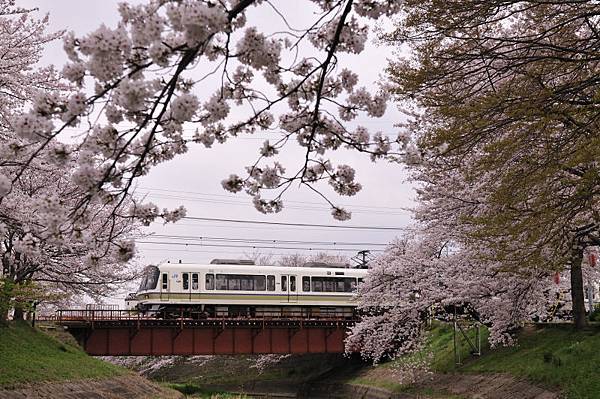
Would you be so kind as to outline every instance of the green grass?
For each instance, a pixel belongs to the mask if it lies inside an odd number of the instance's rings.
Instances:
[[[351,379],[347,382],[353,385],[360,385],[384,389],[388,391],[396,393],[401,392],[405,392],[407,388],[406,386],[393,381],[385,380],[387,379],[368,377],[370,376],[359,376]]]
[[[448,324],[437,324],[428,333],[426,349],[422,352],[412,356],[424,356],[427,352],[433,355],[430,366],[432,371],[440,373],[504,373],[527,379],[546,387],[564,392],[569,399],[600,398],[600,328],[596,326],[583,331],[576,331],[567,324],[530,326],[519,333],[517,346],[492,349],[487,345],[488,332],[483,328],[481,337],[482,347],[482,357],[470,356],[470,348],[463,338],[460,344],[460,353],[463,364],[459,366],[455,365],[452,326]],[[410,386],[406,386],[385,378],[386,374],[375,372],[379,368],[394,368],[409,359],[405,358],[378,365],[373,371],[353,378],[349,383],[373,386],[387,389],[394,392],[410,392],[423,394],[428,394]],[[468,334],[472,341],[476,338],[472,329]]]
[[[77,347],[68,343],[61,342],[31,327],[25,323],[11,323],[7,326],[0,326],[0,387],[14,387],[22,384],[43,381],[56,381],[95,378],[105,378],[128,373],[125,369],[101,361],[87,355]]]
[[[172,389],[176,390],[182,393],[188,397],[194,398],[217,399],[242,399],[246,397],[238,395],[220,391],[208,390],[194,384],[190,383],[181,384],[179,383],[166,383],[162,385]]]
[[[452,372],[456,370],[454,347],[453,343],[454,339],[453,328],[451,324],[444,323],[440,323],[435,325],[428,333],[427,338],[427,342],[425,351],[433,355],[430,367],[432,371],[442,373]],[[459,334],[458,337],[458,351],[459,357],[462,363],[468,363],[474,358],[471,354],[471,348],[466,339]],[[480,331],[480,338],[482,353],[484,356],[490,351],[488,343],[488,331],[484,326]],[[465,329],[465,332],[473,345],[476,345],[477,338],[475,328]],[[422,356],[422,354],[417,355]]]
[[[553,325],[523,331],[519,336],[518,345],[510,348],[502,348],[491,351],[477,360],[468,363],[463,366],[462,370],[470,372],[502,372],[524,377],[547,386],[553,386],[558,387],[565,392],[570,399],[596,398],[600,397],[600,331],[597,327],[578,332],[566,325]]]

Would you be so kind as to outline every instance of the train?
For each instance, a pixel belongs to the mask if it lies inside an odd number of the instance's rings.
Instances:
[[[166,263],[147,266],[144,270],[138,291],[127,296],[126,301],[127,308],[137,310],[143,314],[165,318],[255,317],[351,318],[355,316],[356,302],[355,294],[358,286],[362,283],[367,274],[367,270],[338,265],[310,262],[300,267],[272,266],[255,265],[253,261],[216,259],[209,264]]]

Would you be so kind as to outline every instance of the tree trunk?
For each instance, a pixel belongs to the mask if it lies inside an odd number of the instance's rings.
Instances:
[[[584,289],[582,269],[583,252],[583,248],[579,247],[574,248],[572,254],[570,275],[571,285],[571,291],[573,315],[574,327],[579,330],[587,326],[586,311],[584,301]]]
[[[13,317],[13,320],[17,321],[17,320],[21,321],[24,320],[24,312],[23,308],[19,305],[15,305]]]

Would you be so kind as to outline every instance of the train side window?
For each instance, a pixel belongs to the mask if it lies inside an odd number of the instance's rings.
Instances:
[[[309,292],[311,287],[310,286],[310,277],[306,276],[305,276],[303,277],[302,278],[302,288],[304,292]]]
[[[216,290],[253,291],[266,291],[266,277],[263,275],[249,275],[227,274],[216,274]],[[272,283],[274,287],[274,275]]]
[[[323,282],[323,290],[326,292],[336,292],[336,283],[334,279],[332,278],[325,278]]]
[[[250,291],[254,290],[254,280],[251,275],[250,278],[249,278],[245,276],[238,276],[240,280],[240,290],[249,291]]]
[[[348,278],[346,279],[345,288],[345,292],[352,292],[356,291],[357,283],[357,282],[356,278]]]
[[[281,276],[281,290],[283,291],[287,291],[287,276]]]
[[[227,280],[227,290],[241,290],[241,282],[239,276],[235,275],[229,275],[231,276],[226,276]]]
[[[356,286],[356,279],[348,277],[313,277],[311,280],[312,290],[316,292],[351,292],[355,290]]]
[[[194,290],[198,290],[199,286],[199,280],[198,273],[193,273],[192,276],[192,289]]]
[[[166,273],[163,273],[162,276],[162,289],[165,290],[168,288],[168,277]]]
[[[189,288],[189,273],[184,273],[182,274],[183,282],[183,290],[188,290]]]
[[[266,281],[265,276],[254,276],[254,283],[255,281],[254,290],[257,291],[265,291],[266,289]]]
[[[216,277],[215,289],[218,290],[226,290],[228,289],[228,285],[227,276],[222,274],[217,274]]]
[[[206,274],[205,279],[205,289],[208,290],[213,290],[215,287],[215,283],[214,274]]]
[[[294,276],[290,276],[290,291],[296,292],[296,277]]]
[[[274,291],[275,289],[275,276],[273,275],[268,275],[267,278],[267,290],[270,291]]]
[[[324,289],[323,278],[313,277],[311,283],[312,283],[311,286],[312,291],[316,292],[320,292],[324,291]]]

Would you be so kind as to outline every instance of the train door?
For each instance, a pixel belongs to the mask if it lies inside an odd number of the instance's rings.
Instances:
[[[170,288],[168,273],[163,273],[161,274],[160,283],[160,297],[161,301],[167,301],[169,300]]]
[[[298,300],[297,281],[297,277],[294,275],[281,275],[281,282],[280,286],[285,295],[283,301],[287,303],[296,303]]]
[[[289,281],[288,300],[288,302],[293,303],[297,303],[298,301],[298,295],[297,276],[295,275],[289,275],[288,277]]]
[[[198,300],[198,295],[194,298],[194,294],[198,293],[200,288],[199,285],[199,274],[197,273],[193,273],[191,274],[192,278],[191,289],[190,299],[195,299]]]
[[[183,299],[189,301],[191,300],[191,288],[190,273],[182,273],[182,291],[184,295]]]

